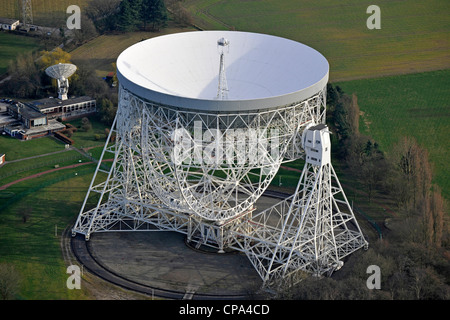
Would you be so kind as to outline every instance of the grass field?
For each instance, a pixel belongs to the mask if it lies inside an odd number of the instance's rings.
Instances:
[[[389,152],[394,144],[403,136],[412,136],[425,148],[429,151],[431,161],[434,167],[434,179],[441,187],[446,198],[450,200],[450,169],[448,165],[448,159],[450,155],[450,70],[430,72],[373,79],[359,80],[336,83],[348,94],[356,93],[358,100],[358,104],[362,113],[360,121],[360,131],[373,137],[385,151]]]
[[[88,160],[75,150],[70,150],[63,152],[31,159],[24,160],[16,162],[10,162],[0,167],[0,186],[34,174],[53,169],[57,167],[62,167],[75,164],[82,162],[87,162]]]
[[[0,32],[0,75],[5,73],[10,62],[10,61],[15,59],[17,55],[28,52],[32,52],[38,50],[42,48],[38,40],[36,39],[24,36],[19,36],[1,31]]]
[[[32,0],[32,4],[33,24],[56,27],[65,26],[69,14],[66,13],[67,7],[71,5],[77,5],[82,9],[84,9],[89,0]],[[19,4],[22,1],[12,0],[0,0],[0,17],[16,18],[22,20],[21,10]]]
[[[110,127],[105,125],[98,120],[94,117],[90,116],[92,117],[88,117],[89,121],[93,128],[87,132],[82,129],[82,121],[83,120],[79,119],[63,122],[65,124],[69,123],[78,129],[73,134],[72,138],[75,142],[74,146],[80,149],[92,147],[97,146],[103,146],[106,141],[105,129]],[[99,135],[100,139],[96,140],[95,135]]]
[[[74,223],[80,209],[96,166],[95,164],[87,164],[78,168],[61,170],[14,184],[4,190],[0,190],[0,263],[11,263],[20,274],[20,286],[17,298],[26,300],[81,299],[89,298],[89,294],[82,290],[70,290],[65,286],[68,276],[60,245],[62,231],[68,226]],[[27,158],[33,156],[41,157],[6,164],[0,167],[0,186],[22,178],[51,169],[56,165],[60,167],[92,161],[76,151],[69,151],[43,156],[48,152],[64,151],[64,144],[50,137],[46,137],[28,141],[22,141],[0,135],[0,152],[7,153],[7,161]],[[91,147],[104,144],[104,125],[91,118],[93,129],[88,132],[77,131],[73,136],[77,146]],[[94,157],[98,157],[103,147],[97,147],[91,150]],[[23,214],[26,210],[30,213],[27,222],[22,222]],[[103,134],[100,140],[94,140],[94,133]],[[81,124],[81,120],[71,121],[74,126]]]
[[[26,141],[22,141],[11,137],[6,135],[4,136],[0,136],[0,153],[5,153],[8,161],[15,160],[53,152],[61,151],[65,149],[65,144],[58,140],[51,137],[43,137],[43,138]]]
[[[82,170],[76,169],[51,174],[23,182],[12,186],[0,193],[0,263],[6,262],[14,265],[20,276],[20,285],[18,299],[34,300],[67,299],[81,299],[86,298],[84,290],[67,290],[66,283],[68,276],[60,248],[61,233],[76,217],[93,173],[94,168],[92,164],[91,166]],[[25,210],[29,210],[29,216],[27,221],[23,222],[21,214]]]
[[[185,5],[194,16],[197,24],[207,29],[231,29],[271,34],[296,40],[315,48],[327,58],[330,64],[330,76],[332,81],[338,81],[450,68],[450,39],[449,35],[450,25],[450,2],[438,0],[422,1],[418,0],[402,1],[381,0],[376,2],[381,10],[381,30],[370,30],[365,26],[369,15],[365,10],[374,2],[366,0],[350,0],[342,1],[326,0],[318,1],[274,0],[252,1],[230,0],[186,0]]]

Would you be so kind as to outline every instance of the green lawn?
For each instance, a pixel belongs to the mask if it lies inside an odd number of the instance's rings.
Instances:
[[[60,248],[61,233],[66,227],[73,224],[79,212],[93,175],[96,165],[88,164],[79,168],[62,170],[17,183],[0,192],[0,263],[11,263],[20,274],[20,289],[16,298],[25,300],[86,299],[91,296],[83,290],[70,290],[65,286],[68,276]],[[76,151],[66,151],[64,152],[6,164],[0,168],[0,186],[30,175],[52,169],[57,165],[61,167],[91,160]],[[7,160],[21,159],[51,152],[64,150],[64,144],[50,137],[40,138],[28,141],[22,141],[6,136],[0,136],[0,152],[7,153]],[[90,150],[94,157],[99,157],[105,141],[104,132],[105,126],[91,116],[92,129],[87,132],[80,130],[73,135],[76,147],[101,145]],[[29,211],[29,219],[23,223],[23,213]],[[95,196],[89,199],[87,206],[94,206]],[[69,122],[76,126],[81,125],[81,119]],[[95,134],[102,134],[99,140],[95,140]],[[55,237],[55,227],[58,233]]]
[[[11,137],[6,135],[4,136],[0,136],[0,153],[6,154],[6,160],[8,161],[26,158],[38,155],[59,151],[65,150],[65,144],[51,137],[45,137],[26,141],[22,141]]]
[[[355,93],[358,98],[358,104],[361,110],[360,131],[364,134],[372,136],[379,144],[383,150],[390,152],[393,145],[403,136],[412,136],[425,148],[429,151],[431,161],[434,167],[434,179],[441,187],[446,198],[450,200],[450,168],[447,161],[450,156],[450,141],[449,137],[450,131],[450,70],[414,74],[334,83],[341,87],[343,91],[349,94]]]
[[[91,160],[85,157],[75,150],[68,150],[70,151],[55,154],[17,162],[7,163],[0,168],[0,185],[4,185],[9,183],[31,175],[53,169],[81,163],[90,162]]]
[[[77,131],[73,133],[73,136],[71,137],[75,142],[74,146],[78,148],[85,148],[97,146],[102,146],[105,144],[107,136],[106,137],[105,129],[110,129],[110,127],[105,125],[101,122],[94,116],[87,117],[93,128],[85,132],[82,127],[82,119],[78,119],[64,122],[64,124],[69,123],[77,128]]]
[[[69,290],[66,286],[66,281],[68,277],[65,264],[62,258],[60,243],[62,231],[73,222],[77,215],[94,171],[94,165],[58,172],[16,184],[4,191],[0,191],[0,263],[12,263],[20,276],[20,289],[17,298],[29,300],[78,299],[86,298],[84,290]],[[27,222],[23,222],[22,214],[26,209],[30,213]],[[57,232],[55,237],[55,228]]]
[[[29,37],[12,34],[2,31],[0,31],[0,75],[5,73],[10,62],[10,61],[15,59],[18,54],[35,51],[40,49],[41,45],[38,39],[33,38]]]

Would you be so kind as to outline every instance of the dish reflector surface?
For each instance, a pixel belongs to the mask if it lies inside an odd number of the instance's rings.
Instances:
[[[231,31],[197,31],[162,36],[143,41],[128,48],[119,57],[117,62],[118,76],[121,85],[136,94],[151,101],[191,109],[225,111],[270,108],[301,101],[312,96],[325,87],[328,80],[329,65],[326,59],[318,51],[298,42],[270,35]],[[229,92],[227,100],[216,100],[219,80],[220,52],[217,43],[220,38],[228,39],[229,44],[225,54],[225,69]]]
[[[58,79],[66,79],[73,75],[77,69],[76,65],[71,64],[67,64],[59,63],[61,64],[54,65],[50,67],[48,67],[45,71],[47,75],[53,78]]]

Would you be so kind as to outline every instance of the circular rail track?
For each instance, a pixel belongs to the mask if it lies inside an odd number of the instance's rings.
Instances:
[[[154,232],[97,233],[87,242],[81,234],[71,238],[71,249],[80,264],[91,273],[107,281],[123,288],[151,296],[169,299],[229,300],[254,299],[256,291],[261,284],[261,280],[243,254],[221,254],[200,252],[180,243],[184,240],[181,234],[174,232]],[[114,238],[114,246],[109,245]],[[133,251],[129,251],[130,246],[134,246]],[[163,241],[165,246],[159,246]],[[155,248],[158,243],[159,249]]]
[[[146,232],[116,232],[96,233],[86,242],[83,235],[79,234],[69,239],[71,251],[83,268],[100,278],[123,288],[151,296],[167,299],[228,300],[241,300],[258,298],[258,292],[262,284],[261,279],[246,256],[239,251],[220,254],[207,250],[197,250],[185,242],[185,235],[171,231],[154,231]],[[261,207],[269,206],[280,199],[287,198],[288,194],[267,190],[260,203]],[[70,236],[67,229],[66,238]]]

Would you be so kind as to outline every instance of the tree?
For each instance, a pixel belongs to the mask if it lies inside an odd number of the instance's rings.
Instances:
[[[82,129],[86,132],[90,131],[92,128],[92,126],[88,118],[87,117],[83,117],[81,121],[82,123]]]
[[[445,218],[445,202],[442,197],[440,188],[437,186],[433,186],[433,190],[424,198],[419,202],[417,211],[421,219],[423,234],[423,239],[424,243],[428,246],[434,246],[438,248],[441,247],[443,239]]]
[[[327,100],[327,105],[330,105],[335,106],[339,100],[339,94],[337,90],[331,83],[327,83],[327,96],[326,94]]]
[[[117,107],[110,100],[106,98],[102,98],[97,101],[98,111],[100,115],[101,119],[102,122],[108,125],[112,125],[113,122],[117,111]]]
[[[71,63],[71,54],[58,47],[58,48],[52,51],[44,51],[41,53],[41,57],[38,61],[38,65],[40,69],[44,70],[49,67],[60,63]]]
[[[108,86],[105,81],[96,75],[94,70],[89,64],[77,63],[77,71],[71,78],[71,83],[69,89],[72,95],[80,96],[87,95],[96,98],[107,96],[109,94],[109,90]]]
[[[137,30],[140,23],[140,19],[141,15],[140,11],[141,9],[142,0],[122,0],[120,3],[119,10],[116,21],[117,21],[117,26],[120,30],[125,31],[133,31]]]
[[[445,221],[446,204],[441,194],[441,189],[437,186],[432,184],[432,170],[427,150],[419,146],[415,139],[407,137],[403,137],[394,147],[390,157],[393,164],[393,172],[390,182],[391,186],[390,191],[391,195],[396,198],[399,208],[401,204],[407,214],[413,219],[420,236],[416,241],[426,244],[429,247],[434,246],[441,247],[445,234],[444,225]]]
[[[351,134],[359,134],[359,122],[360,110],[358,104],[358,99],[356,95],[352,93],[351,101],[349,107],[347,108],[349,128]]]
[[[165,2],[167,9],[167,10],[171,12],[175,21],[181,24],[187,25],[191,25],[193,23],[193,19],[190,13],[189,12],[181,3],[182,0],[166,0]]]
[[[444,198],[442,197],[441,190],[438,186],[434,185],[433,188],[434,189],[430,197],[430,210],[433,217],[433,228],[434,234],[433,241],[437,247],[441,247],[443,241],[444,233],[445,214],[446,210],[446,204]]]
[[[116,15],[116,25],[119,30],[126,31],[133,31],[139,29],[142,25],[145,30],[149,24],[153,30],[158,30],[167,23],[167,10],[163,0],[123,0],[120,3],[118,12]]]
[[[93,22],[86,14],[82,14],[81,17],[82,28],[80,29],[74,29],[73,32],[74,37],[74,41],[76,45],[80,45],[92,39],[97,36],[97,33],[96,28]]]
[[[102,33],[114,30],[116,23],[116,14],[118,13],[121,0],[90,0],[85,10],[87,15],[94,24],[98,32]]]
[[[339,86],[333,89],[332,85],[327,85],[327,101],[331,104],[327,107],[329,108],[327,117],[330,117],[327,121],[339,140],[338,149],[339,155],[342,157],[346,157],[347,151],[343,144],[349,144],[349,139],[358,138],[359,134],[359,122],[360,110],[357,101],[357,97],[354,93],[351,97],[343,92]]]
[[[18,212],[18,216],[19,215],[23,223],[26,223],[31,216],[31,215],[33,211],[33,207],[29,205],[25,204],[23,207],[22,206]]]
[[[352,174],[359,179],[360,182],[364,187],[367,193],[369,202],[370,202],[375,190],[382,186],[384,180],[389,169],[389,164],[385,158],[383,153],[375,147],[375,144],[366,136],[356,134],[347,138],[346,142],[344,145],[346,152],[346,162]]]
[[[167,10],[165,4],[163,0],[142,0],[141,20],[143,21],[144,25],[144,29],[146,28],[148,23],[152,24],[152,30],[158,30],[166,24],[167,18]]]
[[[1,92],[5,95],[15,96],[17,98],[38,98],[42,96],[42,73],[35,63],[36,55],[29,53],[22,54],[19,54],[16,59],[9,64],[8,69],[8,73],[11,77],[11,79],[2,84],[0,87]]]
[[[6,300],[13,299],[16,294],[17,294],[19,286],[19,282],[20,278],[18,273],[15,269],[14,266],[8,263],[2,263],[0,266],[0,296],[2,300]]]
[[[394,164],[399,170],[400,178],[404,183],[404,187],[410,195],[409,204],[409,208],[414,208],[421,201],[425,199],[430,191],[432,176],[431,164],[430,164],[427,150],[420,147],[414,138],[408,137],[402,137],[398,143],[394,145],[393,150],[391,153],[391,158]]]

